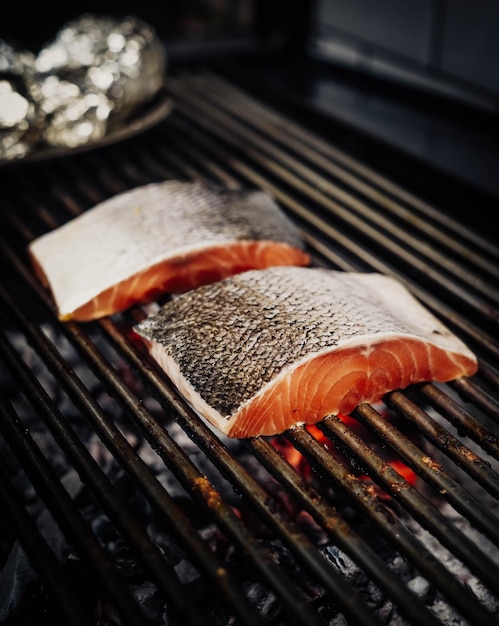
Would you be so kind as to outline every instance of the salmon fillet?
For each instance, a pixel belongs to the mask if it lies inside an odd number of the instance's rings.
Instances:
[[[308,265],[310,260],[297,229],[268,194],[257,190],[231,190],[202,183],[170,180],[134,188],[106,200],[58,228],[34,240],[27,248],[35,270],[43,282],[51,291],[60,319],[86,321],[121,311],[136,303],[151,302],[164,292],[178,293],[243,271],[277,265]]]
[[[151,354],[195,410],[226,435],[239,438],[279,434],[295,425],[316,423],[329,414],[349,414],[360,402],[380,402],[385,393],[422,381],[448,381],[463,376],[472,376],[477,370],[477,360],[474,354],[395,279],[376,273],[348,273],[312,267],[276,267],[240,274],[176,297],[135,327]]]

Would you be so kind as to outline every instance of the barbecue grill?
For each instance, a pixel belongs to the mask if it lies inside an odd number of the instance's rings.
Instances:
[[[57,158],[4,166],[1,176],[1,416],[0,611],[3,623],[93,625],[194,624],[335,624],[468,624],[489,626],[499,622],[499,447],[497,438],[499,375],[498,311],[499,251],[495,241],[445,210],[416,196],[216,70],[185,68],[171,75],[167,90],[175,105],[170,115],[153,128],[120,143]],[[422,384],[389,394],[380,405],[360,405],[348,423],[330,415],[314,428],[297,427],[278,437],[233,440],[221,436],[191,410],[133,335],[132,326],[148,312],[141,307],[91,323],[58,322],[49,296],[33,274],[26,252],[26,243],[120,191],[168,178],[205,179],[232,187],[251,186],[267,190],[300,228],[315,265],[350,271],[376,271],[396,277],[475,351],[480,363],[478,375],[446,384]]]

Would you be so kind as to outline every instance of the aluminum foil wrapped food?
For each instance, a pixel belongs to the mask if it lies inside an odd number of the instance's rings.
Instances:
[[[0,159],[9,159],[22,158],[31,151],[33,145],[37,143],[40,137],[38,106],[35,98],[36,90],[30,88],[33,73],[35,54],[25,50],[17,50],[12,44],[0,39]]]
[[[152,97],[163,85],[166,66],[166,55],[164,46],[155,33],[151,26],[138,18],[129,16],[122,18],[102,17],[86,14],[62,27],[52,42],[42,48],[36,59],[36,70],[41,75],[57,75],[67,80],[72,80],[86,91],[99,93],[107,97],[112,104],[114,113],[129,109]]]
[[[40,104],[44,118],[42,133],[44,141],[53,146],[73,148],[103,138],[108,131],[113,105],[106,95],[89,89],[75,81],[62,78],[56,75],[50,75],[39,80],[41,92],[43,96]]]
[[[28,127],[36,131],[29,136],[32,143],[31,148],[42,145],[72,148],[99,140],[124,123],[139,106],[150,101],[164,86],[167,62],[166,49],[152,27],[141,19],[133,16],[120,18],[85,14],[67,23],[56,33],[54,38],[41,48],[37,55],[25,56],[23,65],[12,49],[4,56],[13,60],[3,62],[17,67],[17,84],[10,80],[10,99],[17,98],[19,103],[22,90],[26,102],[16,107],[18,120],[10,121],[11,140],[2,142],[0,156],[8,159],[14,133],[20,133]],[[3,84],[3,91],[8,92],[9,86]],[[2,52],[0,48],[0,70]]]

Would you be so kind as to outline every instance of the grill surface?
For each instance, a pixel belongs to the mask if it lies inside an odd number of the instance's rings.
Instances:
[[[425,624],[499,624],[498,438],[498,246],[441,210],[415,197],[216,75],[201,70],[171,78],[170,89],[176,104],[173,114],[156,128],[119,145],[46,162],[5,168],[1,174],[2,265],[0,355],[2,362],[0,497],[3,515],[0,547],[2,618],[7,624],[23,615],[27,623],[45,624],[61,614],[67,624]],[[478,376],[445,385],[424,384],[389,394],[384,407],[361,405],[354,415],[368,436],[360,435],[335,417],[327,417],[317,430],[295,429],[276,439],[226,440],[198,419],[127,331],[146,313],[140,308],[90,324],[58,323],[49,299],[32,274],[25,251],[28,241],[114,194],[137,185],[173,177],[210,179],[230,186],[253,185],[268,190],[301,228],[316,265],[356,271],[379,271],[396,277],[475,350],[481,363]],[[416,482],[396,471],[398,460],[417,475]],[[23,553],[37,574],[30,577]]]

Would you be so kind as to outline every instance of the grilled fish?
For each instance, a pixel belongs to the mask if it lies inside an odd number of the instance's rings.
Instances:
[[[295,425],[316,423],[329,414],[349,414],[360,402],[379,402],[387,392],[421,381],[447,381],[477,372],[476,356],[395,279],[376,273],[349,273],[313,267],[274,267],[240,274],[176,297],[135,327],[153,357],[176,385],[183,396],[196,411],[226,435],[239,438],[278,434]]]
[[[151,302],[163,293],[178,293],[247,270],[276,265],[308,265],[310,260],[297,228],[267,193],[256,190],[232,190],[203,183],[170,180],[138,187],[119,194],[104,201],[58,228],[34,240],[27,248],[35,270],[45,285],[50,288],[60,319],[86,321],[121,311],[136,303]]]

